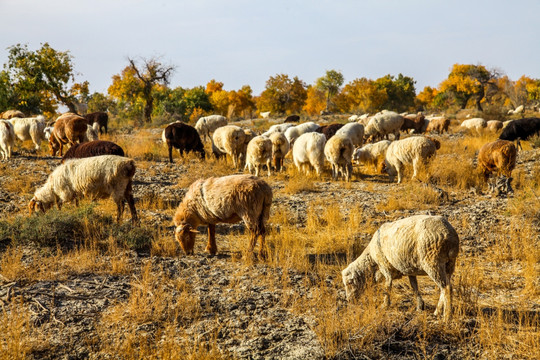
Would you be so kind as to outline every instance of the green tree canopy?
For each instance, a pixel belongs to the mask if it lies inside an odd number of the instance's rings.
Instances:
[[[76,100],[75,95],[78,91],[74,88],[84,89],[86,85],[76,84],[69,85],[74,82],[74,72],[72,58],[68,50],[64,52],[53,49],[48,43],[43,43],[41,48],[35,51],[29,50],[27,45],[19,44],[9,47],[8,61],[4,66],[5,72],[2,77],[6,77],[11,85],[11,92],[10,105],[27,113],[45,112],[50,113],[55,113],[59,103],[68,107],[71,111],[75,111],[74,103]]]
[[[386,101],[382,106],[383,109],[393,110],[399,112],[407,111],[414,107],[415,97],[416,97],[415,86],[414,87],[415,81],[410,77],[404,76],[400,73],[396,78],[393,76],[387,75],[376,80],[374,84],[377,89],[385,92],[387,96]]]
[[[341,72],[334,70],[327,70],[324,76],[317,79],[315,87],[326,94],[326,111],[328,111],[330,107],[331,103],[331,98],[339,93],[340,89],[344,82],[344,77]]]
[[[271,77],[267,80],[265,89],[258,98],[257,105],[259,112],[268,111],[275,113],[283,114],[300,112],[305,103],[307,96],[306,84],[296,76],[291,80],[287,74],[278,74],[277,76]]]

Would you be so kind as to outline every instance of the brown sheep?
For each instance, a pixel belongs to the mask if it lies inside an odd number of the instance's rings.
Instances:
[[[3,119],[9,119],[17,117],[18,118],[23,118],[26,116],[21,111],[17,110],[8,110],[0,114],[0,118]]]
[[[425,116],[420,112],[418,114],[414,115],[408,115],[404,116],[404,120],[403,125],[402,125],[400,130],[403,131],[407,132],[408,130],[413,129],[415,133],[421,133],[424,125]]]
[[[75,144],[66,152],[61,161],[62,164],[67,160],[75,158],[82,158],[98,156],[103,155],[112,155],[125,156],[124,150],[118,145],[110,141],[98,140],[93,141],[80,144]]]
[[[426,131],[428,133],[435,131],[441,134],[444,132],[448,132],[448,129],[450,124],[450,120],[446,118],[436,118],[431,120],[427,126]]]
[[[208,243],[205,250],[214,256],[217,252],[217,246],[215,240],[216,223],[236,223],[243,219],[250,234],[250,252],[260,237],[260,255],[263,259],[266,255],[265,242],[265,224],[268,220],[273,196],[271,187],[262,179],[249,175],[231,175],[222,177],[211,177],[207,179],[199,179],[192,184],[178,208],[174,217],[175,231],[175,237],[186,254],[192,254],[198,225],[208,225]]]
[[[515,146],[511,141],[503,140],[498,140],[486,144],[481,147],[478,156],[478,168],[483,175],[486,181],[487,181],[492,172],[500,173],[509,178],[511,177],[511,171],[515,168],[516,162],[517,150]]]
[[[87,129],[87,123],[86,118],[70,113],[61,115],[56,121],[49,140],[49,146],[51,150],[52,156],[56,156],[57,152],[61,157],[63,153],[63,145],[68,144],[72,145],[77,142],[81,143],[84,142],[85,136]]]

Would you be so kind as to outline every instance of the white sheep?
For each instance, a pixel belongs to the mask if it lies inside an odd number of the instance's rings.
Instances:
[[[300,135],[293,146],[293,160],[299,172],[309,173],[310,167],[314,168],[318,176],[321,176],[324,168],[324,149],[326,142],[326,137],[322,134],[314,132],[311,132]]]
[[[366,137],[370,137],[373,139],[379,138],[381,139],[385,137],[388,139],[389,134],[393,134],[396,139],[399,139],[399,133],[404,121],[404,117],[392,111],[383,110],[382,112],[378,113],[371,118],[368,123],[365,127],[364,132]]]
[[[224,126],[228,124],[227,118],[225,116],[217,115],[211,115],[209,116],[201,117],[194,126],[197,131],[201,137],[204,142],[207,138],[211,140],[212,138],[212,133],[218,128]]]
[[[332,167],[332,177],[335,181],[340,174],[344,177],[346,181],[350,181],[352,173],[352,155],[354,148],[353,144],[350,138],[342,134],[336,134],[327,141],[324,148],[324,153],[328,161]]]
[[[291,127],[295,126],[294,124],[290,123],[283,123],[281,124],[277,124],[273,125],[265,132],[262,135],[269,137],[274,133],[276,132],[281,133],[285,133],[286,130]]]
[[[353,146],[357,147],[362,146],[363,142],[364,132],[364,126],[356,122],[346,124],[336,131],[335,135],[342,135],[346,136],[350,138],[353,144]]]
[[[256,176],[258,176],[262,169],[265,164],[267,167],[268,176],[272,175],[271,174],[272,146],[272,141],[268,137],[260,135],[261,136],[255,136],[249,143],[247,147],[246,159],[246,163],[245,167],[251,174],[254,170]]]
[[[273,194],[270,186],[262,179],[249,175],[232,175],[221,177],[212,177],[195,181],[189,188],[184,198],[178,207],[173,219],[176,227],[175,237],[186,254],[192,254],[198,225],[208,225],[208,244],[205,250],[214,256],[217,252],[217,247],[215,239],[216,223],[235,223],[243,220],[250,234],[250,251],[254,249],[256,242],[260,238],[260,257],[266,257],[265,236],[265,225],[269,217]]]
[[[269,117],[271,112],[269,111],[265,112],[260,112],[261,117],[264,119],[270,118]]]
[[[359,115],[354,114],[352,115],[348,118],[349,123],[350,122],[354,122],[352,121],[357,122],[359,119]]]
[[[353,160],[359,163],[372,165],[377,171],[379,168],[379,163],[383,162],[388,148],[391,142],[388,140],[383,140],[376,143],[365,144],[362,148],[356,148],[353,153]]]
[[[44,116],[40,115],[36,117],[22,118],[13,118],[9,119],[10,123],[13,125],[16,136],[22,141],[30,140],[34,143],[36,151],[40,149],[41,141],[44,140],[44,130],[46,126]]]
[[[285,136],[289,142],[290,146],[293,146],[296,139],[303,134],[313,132],[314,132],[321,127],[319,125],[314,123],[315,122],[305,122],[307,123],[300,124],[296,126],[288,128],[285,132]]]
[[[358,117],[358,118],[357,122],[365,127],[368,123],[371,118],[369,114],[367,113]]]
[[[440,148],[440,142],[437,140],[422,136],[413,136],[408,138],[392,142],[389,146],[386,152],[386,156],[385,160],[386,170],[392,182],[397,173],[398,183],[401,183],[403,174],[404,165],[412,164],[414,169],[413,178],[416,178],[421,163],[426,163],[429,158],[435,154],[436,150]]]
[[[138,222],[132,190],[132,180],[136,169],[134,161],[128,158],[114,155],[102,155],[86,158],[69,160],[55,169],[49,176],[46,182],[41,188],[37,189],[29,204],[30,213],[40,211],[45,212],[55,204],[60,209],[63,203],[75,200],[77,205],[80,198],[87,197],[93,199],[103,199],[112,197],[117,206],[117,222],[121,219],[124,209],[124,201],[127,201],[131,214],[133,223]]]
[[[463,121],[460,126],[467,129],[471,130],[480,131],[487,126],[487,121],[482,118],[472,118]]]
[[[386,288],[383,305],[390,306],[390,294],[393,280],[407,275],[417,301],[417,311],[424,309],[424,303],[418,288],[416,276],[421,275],[428,275],[440,289],[440,297],[435,312],[436,317],[442,311],[445,319],[450,319],[452,308],[452,293],[451,280],[459,250],[459,236],[450,223],[443,216],[417,215],[384,224],[375,232],[370,242],[358,258],[342,271],[342,278],[345,286],[347,298],[352,299],[361,295],[365,287],[369,283],[384,277]]]
[[[0,120],[0,160],[8,160],[11,158],[12,152],[15,142],[15,134],[13,126],[9,121],[5,120]]]
[[[218,158],[227,154],[232,158],[234,167],[239,169],[241,167],[246,149],[246,143],[245,145],[246,135],[245,130],[235,125],[226,125],[215,130],[213,136],[212,147],[214,155]]]
[[[285,168],[283,166],[284,159],[286,155],[289,151],[290,147],[289,143],[285,135],[279,132],[275,132],[270,135],[270,139],[272,143],[272,158],[274,163],[275,171],[280,171]]]

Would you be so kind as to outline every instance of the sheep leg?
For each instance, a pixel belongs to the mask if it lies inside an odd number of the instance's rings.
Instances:
[[[272,176],[271,175],[271,161],[272,160],[268,159],[266,165],[267,165],[268,177]]]
[[[415,179],[416,179],[418,173],[419,163],[419,159],[417,158],[416,157],[413,161],[413,174],[412,178]]]
[[[450,299],[451,295],[450,276],[448,276],[445,268],[446,264],[442,264],[436,268],[424,267],[425,270],[429,277],[436,283],[440,290],[440,295],[438,303],[436,309],[434,313],[435,316],[439,315],[443,310],[444,314],[444,317],[447,318],[450,316],[450,311],[451,301]]]
[[[267,258],[267,254],[265,242],[265,235],[263,234],[261,234],[257,236],[260,240],[260,248],[259,255],[261,259],[265,259]]]
[[[168,151],[170,163],[173,163],[172,154],[172,145],[168,144]]]
[[[217,247],[215,239],[216,224],[209,224],[208,227],[208,243],[206,249],[204,250],[214,256],[217,252]]]
[[[138,223],[138,218],[135,206],[134,201],[133,195],[131,189],[131,183],[126,191],[127,193],[125,196],[127,202],[129,207],[132,219],[132,222],[134,225]]]
[[[397,174],[398,180],[397,182],[398,184],[401,183],[402,179],[403,165],[400,163],[398,163],[396,167]]]
[[[116,200],[117,210],[117,218],[116,220],[118,224],[120,222],[125,208],[124,200],[123,198],[121,199]]]
[[[420,293],[419,290],[416,276],[409,276],[409,281],[412,288],[413,292],[416,297],[417,301],[416,311],[422,311],[424,308],[424,303]]]
[[[384,296],[383,305],[386,309],[387,308],[390,306],[390,294],[392,286],[392,278],[383,273],[386,279],[385,285],[386,289]]]

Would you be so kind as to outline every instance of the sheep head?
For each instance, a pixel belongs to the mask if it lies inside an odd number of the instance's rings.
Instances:
[[[193,250],[196,236],[199,232],[190,225],[191,224],[183,223],[176,227],[175,232],[175,237],[178,242],[186,254],[193,254]]]
[[[31,199],[28,206],[30,215],[31,215],[35,212],[41,212],[45,213],[46,209],[42,201],[38,200],[35,199],[35,197]]]

